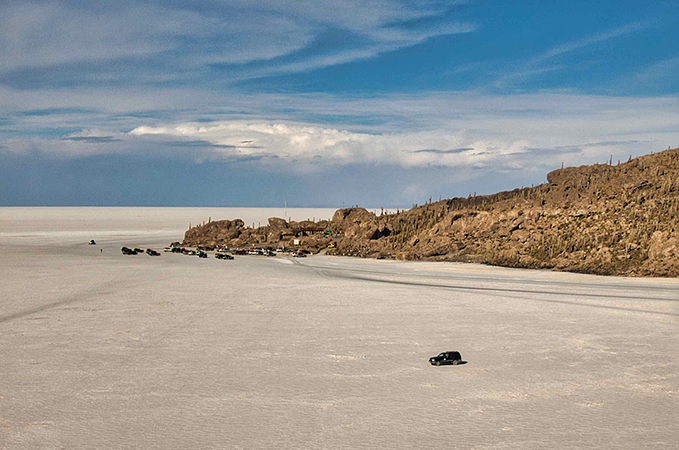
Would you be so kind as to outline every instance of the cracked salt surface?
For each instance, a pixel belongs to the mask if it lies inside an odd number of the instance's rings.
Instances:
[[[34,244],[4,235],[0,253],[3,286],[0,307],[0,448],[144,448],[419,448],[673,448],[679,437],[679,332],[679,284],[678,280],[613,278],[484,267],[476,265],[413,263],[310,256],[302,260],[241,256],[230,262],[172,254],[124,256],[118,250],[134,236],[141,247],[156,229],[155,225],[126,229],[122,241],[109,236],[97,247],[76,240],[58,230]],[[459,350],[467,365],[430,367],[428,357],[447,350]],[[180,236],[162,236],[164,244]],[[7,233],[21,231],[3,226]]]

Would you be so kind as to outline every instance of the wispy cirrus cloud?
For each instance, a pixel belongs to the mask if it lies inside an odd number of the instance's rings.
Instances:
[[[381,33],[368,32],[361,38],[368,39],[369,43],[364,42],[360,45],[356,45],[345,48],[339,48],[331,52],[300,56],[294,53],[282,57],[273,64],[261,63],[251,66],[242,66],[234,64],[221,67],[228,70],[233,80],[240,80],[312,71],[319,69],[373,58],[381,54],[420,44],[433,37],[443,35],[469,33],[476,30],[476,26],[472,24],[447,24],[446,26],[423,30],[387,30]]]
[[[380,0],[335,2],[328,0],[312,2],[293,2],[274,0],[254,4],[237,0],[187,4],[159,3],[150,0],[119,5],[100,2],[80,2],[75,0],[27,1],[0,4],[0,83],[21,87],[80,85],[105,86],[123,82],[128,85],[155,83],[229,83],[243,79],[310,70],[372,57],[401,48],[415,45],[435,36],[472,32],[475,24],[446,20],[441,23],[412,26],[412,22],[442,17],[454,2],[446,4],[430,1],[411,3],[387,2]],[[355,36],[350,42],[336,41],[334,46],[315,47],[314,43],[335,29]]]
[[[545,74],[573,69],[574,65],[582,64],[580,60],[576,62],[568,59],[572,54],[587,49],[591,49],[602,43],[650,28],[651,24],[647,22],[633,22],[609,30],[552,47],[541,53],[518,63],[513,69],[501,74],[493,83],[494,87],[503,89],[523,83]],[[554,59],[561,62],[556,64]]]
[[[679,73],[679,57],[673,57],[654,62],[630,74],[626,74],[616,83],[635,93],[644,92],[651,92],[659,94],[671,92],[679,88],[679,78],[676,73]]]
[[[650,24],[646,22],[635,22],[620,26],[604,32],[556,46],[537,56],[530,61],[532,64],[538,62],[576,51],[587,47],[632,33],[640,31],[649,28]]]
[[[168,51],[180,45],[179,41],[184,29],[193,25],[197,30],[192,32],[199,34],[219,24],[193,12],[168,9],[151,4],[134,4],[118,7],[114,5],[94,2],[90,5],[69,1],[29,1],[25,2],[5,2],[0,8],[0,37],[1,47],[0,69],[6,71],[21,68],[57,65],[82,61],[102,61],[136,57]],[[201,22],[207,26],[200,27]]]

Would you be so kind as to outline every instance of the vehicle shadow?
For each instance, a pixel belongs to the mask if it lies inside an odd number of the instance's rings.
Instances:
[[[441,362],[441,366],[450,366],[459,365],[463,365],[468,363],[467,361],[460,360],[456,362],[458,363],[457,364],[453,364],[453,362]]]

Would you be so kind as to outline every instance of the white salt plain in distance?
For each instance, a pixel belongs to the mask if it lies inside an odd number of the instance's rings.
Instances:
[[[143,240],[148,243],[168,245],[168,239],[181,241],[184,232],[191,226],[195,226],[210,220],[242,219],[248,227],[266,226],[268,217],[278,217],[295,221],[310,220],[330,220],[336,209],[329,208],[213,208],[191,207],[0,207],[0,244],[39,245],[44,243],[54,246],[92,240],[99,241]]]
[[[556,448],[673,448],[679,436],[679,332],[679,281],[671,279],[630,279],[498,268],[476,265],[380,261],[318,256],[300,259],[246,256],[226,261],[163,253],[160,257],[121,255],[120,245],[152,246],[181,239],[187,217],[174,207],[165,220],[156,208],[149,222],[138,218],[139,208],[120,208],[118,226],[101,218],[70,226],[73,211],[68,209],[49,226],[29,221],[17,229],[0,207],[0,266],[3,284],[0,308],[0,448],[145,448],[460,448],[533,449]],[[461,351],[465,365],[432,367],[427,358],[447,349]],[[111,232],[97,240],[96,231]],[[238,217],[211,215],[213,220]],[[194,220],[207,220],[201,212]]]

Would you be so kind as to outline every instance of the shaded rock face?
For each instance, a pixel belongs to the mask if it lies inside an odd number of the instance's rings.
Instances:
[[[268,226],[253,230],[233,225],[221,234],[212,231],[213,222],[185,236],[185,245],[216,235],[227,237],[237,231],[239,242],[290,242],[297,236],[304,247],[317,251],[334,239],[338,246],[329,250],[329,254],[411,260],[467,261],[515,267],[552,269],[601,274],[657,276],[679,276],[679,148],[634,159],[623,164],[571,167],[549,172],[547,184],[484,196],[450,199],[417,207],[407,211],[377,216],[362,208],[339,209],[330,222],[313,222],[287,223],[281,219],[270,219]],[[327,236],[323,230],[332,231]]]

